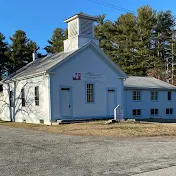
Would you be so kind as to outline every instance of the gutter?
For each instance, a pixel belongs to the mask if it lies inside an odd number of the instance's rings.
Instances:
[[[133,87],[125,87],[124,85],[124,90],[149,90],[147,91],[154,90],[167,91],[171,90],[169,91],[176,91],[176,88],[147,88]]]

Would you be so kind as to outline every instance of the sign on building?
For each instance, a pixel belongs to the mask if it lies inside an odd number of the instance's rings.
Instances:
[[[78,80],[89,81],[100,82],[104,82],[105,80],[105,76],[102,74],[90,72],[85,73],[75,72],[77,73],[73,73],[73,80]]]
[[[79,72],[75,73],[73,75],[73,80],[81,80],[81,73]]]

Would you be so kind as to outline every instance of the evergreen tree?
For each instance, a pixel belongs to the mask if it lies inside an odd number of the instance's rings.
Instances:
[[[19,69],[25,65],[32,61],[32,53],[37,51],[40,48],[36,45],[37,44],[33,42],[28,38],[27,37],[25,32],[21,30],[19,30],[15,32],[15,34],[9,39],[13,42],[12,43],[10,47],[11,48],[10,61],[10,68],[9,72],[12,73]]]
[[[113,36],[115,43],[116,49],[115,56],[115,60],[114,60],[127,74],[132,75],[139,75],[139,61],[137,57],[135,57],[137,52],[135,42],[136,44],[137,39],[136,20],[135,16],[132,14],[126,13],[128,14],[122,15],[116,20],[114,25],[115,35],[113,35]]]
[[[114,60],[114,54],[115,48],[116,46],[114,45],[113,36],[114,30],[113,23],[111,21],[107,20],[105,20],[106,16],[106,14],[103,14],[98,16],[98,23],[95,27],[95,39],[96,37],[99,41],[100,48],[102,48],[105,53],[113,60]]]
[[[64,32],[65,39],[69,38],[68,37],[68,29],[66,28]]]
[[[48,41],[49,45],[44,48],[45,49],[47,53],[57,53],[62,52],[64,48],[63,43],[63,42],[66,38],[67,30],[66,33],[63,29],[59,28],[56,28],[53,32],[52,38],[49,40]]]
[[[8,57],[8,53],[9,51],[7,42],[5,42],[5,37],[1,32],[0,35],[0,79],[1,79],[3,74],[5,74],[8,70],[8,61],[9,61]]]
[[[139,62],[140,72],[139,74],[143,76],[146,76],[148,72],[151,68],[157,67],[158,63],[158,59],[157,56],[154,55],[154,48],[152,44],[153,38],[153,32],[156,25],[156,12],[149,6],[143,6],[136,11],[138,11],[137,22],[137,28],[136,28],[138,32],[138,39],[136,44],[137,48],[137,57]]]
[[[138,12],[137,16],[129,13],[120,16],[114,23],[105,19],[106,15],[104,14],[99,16],[99,20],[98,24],[95,28],[95,36],[100,40],[100,46],[108,56],[120,66],[127,74],[132,75],[137,75],[144,76],[149,75],[154,76],[158,78],[164,79],[165,69],[165,61],[167,57],[171,56],[171,47],[173,42],[174,42],[174,49],[176,52],[176,41],[171,41],[172,35],[173,18],[170,11],[156,13],[150,6],[142,6],[136,11]]]
[[[157,24],[155,29],[156,33],[156,46],[155,46],[158,50],[158,54],[157,52],[158,57],[159,57],[163,58],[164,56],[165,47],[166,43],[167,43],[171,40],[172,36],[173,17],[172,16],[171,11],[165,11],[167,12],[160,11],[157,15]]]
[[[172,33],[173,21],[173,17],[170,10],[165,12],[161,11],[157,14],[157,24],[155,30],[155,54],[160,60],[159,65],[162,67],[158,70],[160,70],[160,77],[164,77],[162,79],[166,80],[165,69],[165,63],[167,59],[172,57],[172,52],[171,54],[172,46]]]

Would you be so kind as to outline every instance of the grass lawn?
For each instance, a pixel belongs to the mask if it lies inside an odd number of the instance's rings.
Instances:
[[[123,137],[143,137],[164,136],[176,136],[176,124],[172,124],[152,123],[121,123],[105,124],[105,121],[98,121],[82,123],[69,124],[54,126],[49,126],[32,124],[22,123],[6,122],[0,121],[0,126],[6,126],[18,128],[23,128],[31,130],[43,131],[48,132],[55,133],[72,135],[87,136],[102,136]]]

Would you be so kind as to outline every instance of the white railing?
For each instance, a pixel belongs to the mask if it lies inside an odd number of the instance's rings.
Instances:
[[[114,110],[114,120],[119,121],[123,119],[123,109],[119,104]]]

